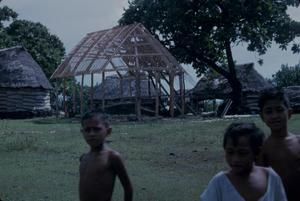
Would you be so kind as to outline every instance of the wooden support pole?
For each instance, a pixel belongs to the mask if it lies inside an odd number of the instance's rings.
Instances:
[[[148,75],[148,95],[150,99],[151,97],[151,86],[150,79],[150,75]]]
[[[91,81],[90,96],[90,110],[92,111],[94,108],[94,75],[92,72],[91,77]]]
[[[102,98],[102,112],[106,111],[105,110],[105,73],[103,70],[102,75],[102,86],[101,84],[102,88],[101,86]]]
[[[80,93],[80,113],[82,117],[83,115],[84,111],[84,107],[83,109],[84,106],[83,99],[84,99],[83,94],[83,90],[84,78],[84,74],[82,74],[81,84]]]
[[[67,112],[66,97],[66,80],[64,77],[63,82],[63,104],[64,112],[64,116],[67,117]]]
[[[169,74],[170,94],[170,103],[169,108],[170,106],[169,112],[170,110],[170,116],[173,117],[174,117],[174,97],[175,99],[174,95],[175,97],[174,84],[174,72],[171,71]]]
[[[138,121],[142,120],[141,119],[141,91],[140,74],[140,67],[139,62],[138,53],[136,37],[134,34],[134,38],[135,46],[134,44],[135,52],[135,63],[137,70],[135,70],[136,74],[136,81],[135,85],[136,89],[136,113]]]
[[[58,85],[58,80],[56,80],[55,84],[54,82],[55,86],[55,90],[54,88],[55,91],[54,91],[56,99],[55,103],[55,107],[56,111],[55,110],[56,116],[57,119],[59,115],[59,105],[58,94],[59,96],[58,92],[59,84]]]
[[[160,102],[159,104],[160,90],[160,85],[159,87],[160,83],[159,80],[160,78],[158,72],[155,72],[155,88],[156,92],[155,107],[155,116],[158,117],[159,115],[159,106]]]
[[[73,85],[73,93],[72,91],[73,97],[73,111],[74,115],[75,115],[77,111],[76,110],[77,106],[76,108],[76,81],[74,78]]]
[[[135,85],[136,89],[136,112],[137,118],[140,122],[141,118],[141,94],[140,73],[139,71],[136,71],[136,81]]]
[[[182,109],[181,107],[181,114],[184,115],[185,111],[185,93],[184,78],[184,72],[183,72],[179,74],[179,79],[180,89],[181,105]]]
[[[120,84],[119,82],[120,86],[120,99],[122,100],[124,95],[123,94],[123,77],[120,77]]]

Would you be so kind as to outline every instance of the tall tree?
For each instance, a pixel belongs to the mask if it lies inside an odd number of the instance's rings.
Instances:
[[[25,20],[16,20],[10,24],[6,29],[7,34],[9,35],[14,45],[21,45],[25,47],[29,51],[32,56],[37,62],[38,64],[42,66],[45,73],[48,78],[50,77],[60,63],[65,53],[65,49],[62,42],[60,40],[56,35],[50,34],[48,30],[45,26],[40,23],[36,23]]]
[[[17,19],[17,13],[8,7],[4,6],[0,8],[0,48],[5,48],[17,45],[21,45],[25,47],[29,52],[32,56],[42,68],[48,78],[50,77],[56,68],[60,63],[62,59],[65,54],[65,49],[63,44],[58,37],[50,33],[46,27],[40,23],[35,23],[30,21]],[[2,1],[0,0],[0,6]]]
[[[266,0],[262,1],[256,0],[132,0],[119,21],[121,25],[137,22],[143,23],[174,55],[181,63],[190,63],[197,71],[199,75],[205,72],[210,68],[224,76],[229,82],[232,88],[232,99],[237,111],[241,103],[241,85],[236,76],[235,64],[232,53],[232,46],[243,42],[248,44],[247,50],[264,54],[271,45],[273,41],[280,44],[280,48],[286,49],[289,43],[293,41],[296,36],[296,31],[292,28],[292,24],[297,22],[292,20],[286,12],[288,5],[293,6],[299,6],[299,0]],[[300,50],[296,43],[293,47],[294,53]]]
[[[0,48],[6,47],[10,45],[12,42],[10,38],[7,34],[5,28],[4,23],[9,23],[9,22],[14,20],[17,18],[18,14],[14,11],[8,7],[6,6],[2,6],[4,7],[0,7]],[[2,1],[3,0],[0,0],[0,5]]]
[[[300,61],[298,65],[297,63],[295,66],[282,65],[280,70],[278,71],[273,75],[272,76],[273,80],[272,80],[279,88],[284,87],[291,86],[300,85]]]

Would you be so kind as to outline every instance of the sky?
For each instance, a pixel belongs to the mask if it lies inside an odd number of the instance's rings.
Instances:
[[[128,5],[128,0],[3,0],[2,4],[10,7],[19,14],[19,18],[41,23],[49,29],[50,33],[58,36],[64,44],[66,48],[66,53],[69,53],[70,51],[87,33],[112,28],[118,24],[118,19],[120,19],[124,10]],[[238,64],[254,62],[256,70],[263,76],[269,78],[279,70],[282,64],[294,65],[300,63],[300,54],[296,55],[289,51],[281,51],[275,43],[265,55],[260,57],[257,53],[251,53],[246,50],[246,46],[241,45],[233,48],[233,56]],[[291,8],[287,11],[293,19],[300,21],[300,7],[296,8]],[[193,70],[188,68],[188,71],[196,81],[196,77]],[[264,63],[261,67],[257,62],[259,58],[263,59]]]

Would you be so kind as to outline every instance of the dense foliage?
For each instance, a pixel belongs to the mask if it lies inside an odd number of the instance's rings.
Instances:
[[[279,87],[295,86],[296,85],[300,86],[300,61],[298,65],[297,63],[295,66],[282,65],[280,70],[277,72],[272,76],[273,80],[272,81]]]
[[[63,44],[58,37],[50,33],[46,27],[40,23],[37,23],[25,20],[18,20],[16,12],[6,6],[2,6],[4,7],[0,7],[0,48],[5,48],[13,46],[20,45],[26,48],[32,56],[42,68],[48,78],[49,78],[60,63],[65,53],[65,49]],[[8,26],[4,26],[5,23]],[[2,0],[0,0],[0,5],[1,3]]]

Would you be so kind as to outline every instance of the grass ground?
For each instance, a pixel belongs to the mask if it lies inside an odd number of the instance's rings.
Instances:
[[[117,150],[123,155],[134,186],[134,201],[185,201],[199,200],[199,196],[213,175],[226,167],[221,146],[222,134],[226,126],[233,121],[253,121],[266,131],[268,131],[257,116],[252,118],[215,120],[185,119],[163,120],[140,123],[123,123],[113,124],[113,133],[108,139],[111,147]],[[0,120],[0,198],[4,201],[78,201],[78,174],[79,156],[89,149],[84,142],[79,131],[79,122],[74,120],[48,118],[50,119],[16,120]],[[295,133],[300,132],[300,115],[295,115],[289,122],[290,130]],[[122,201],[122,190],[119,182],[117,181],[113,200]]]

